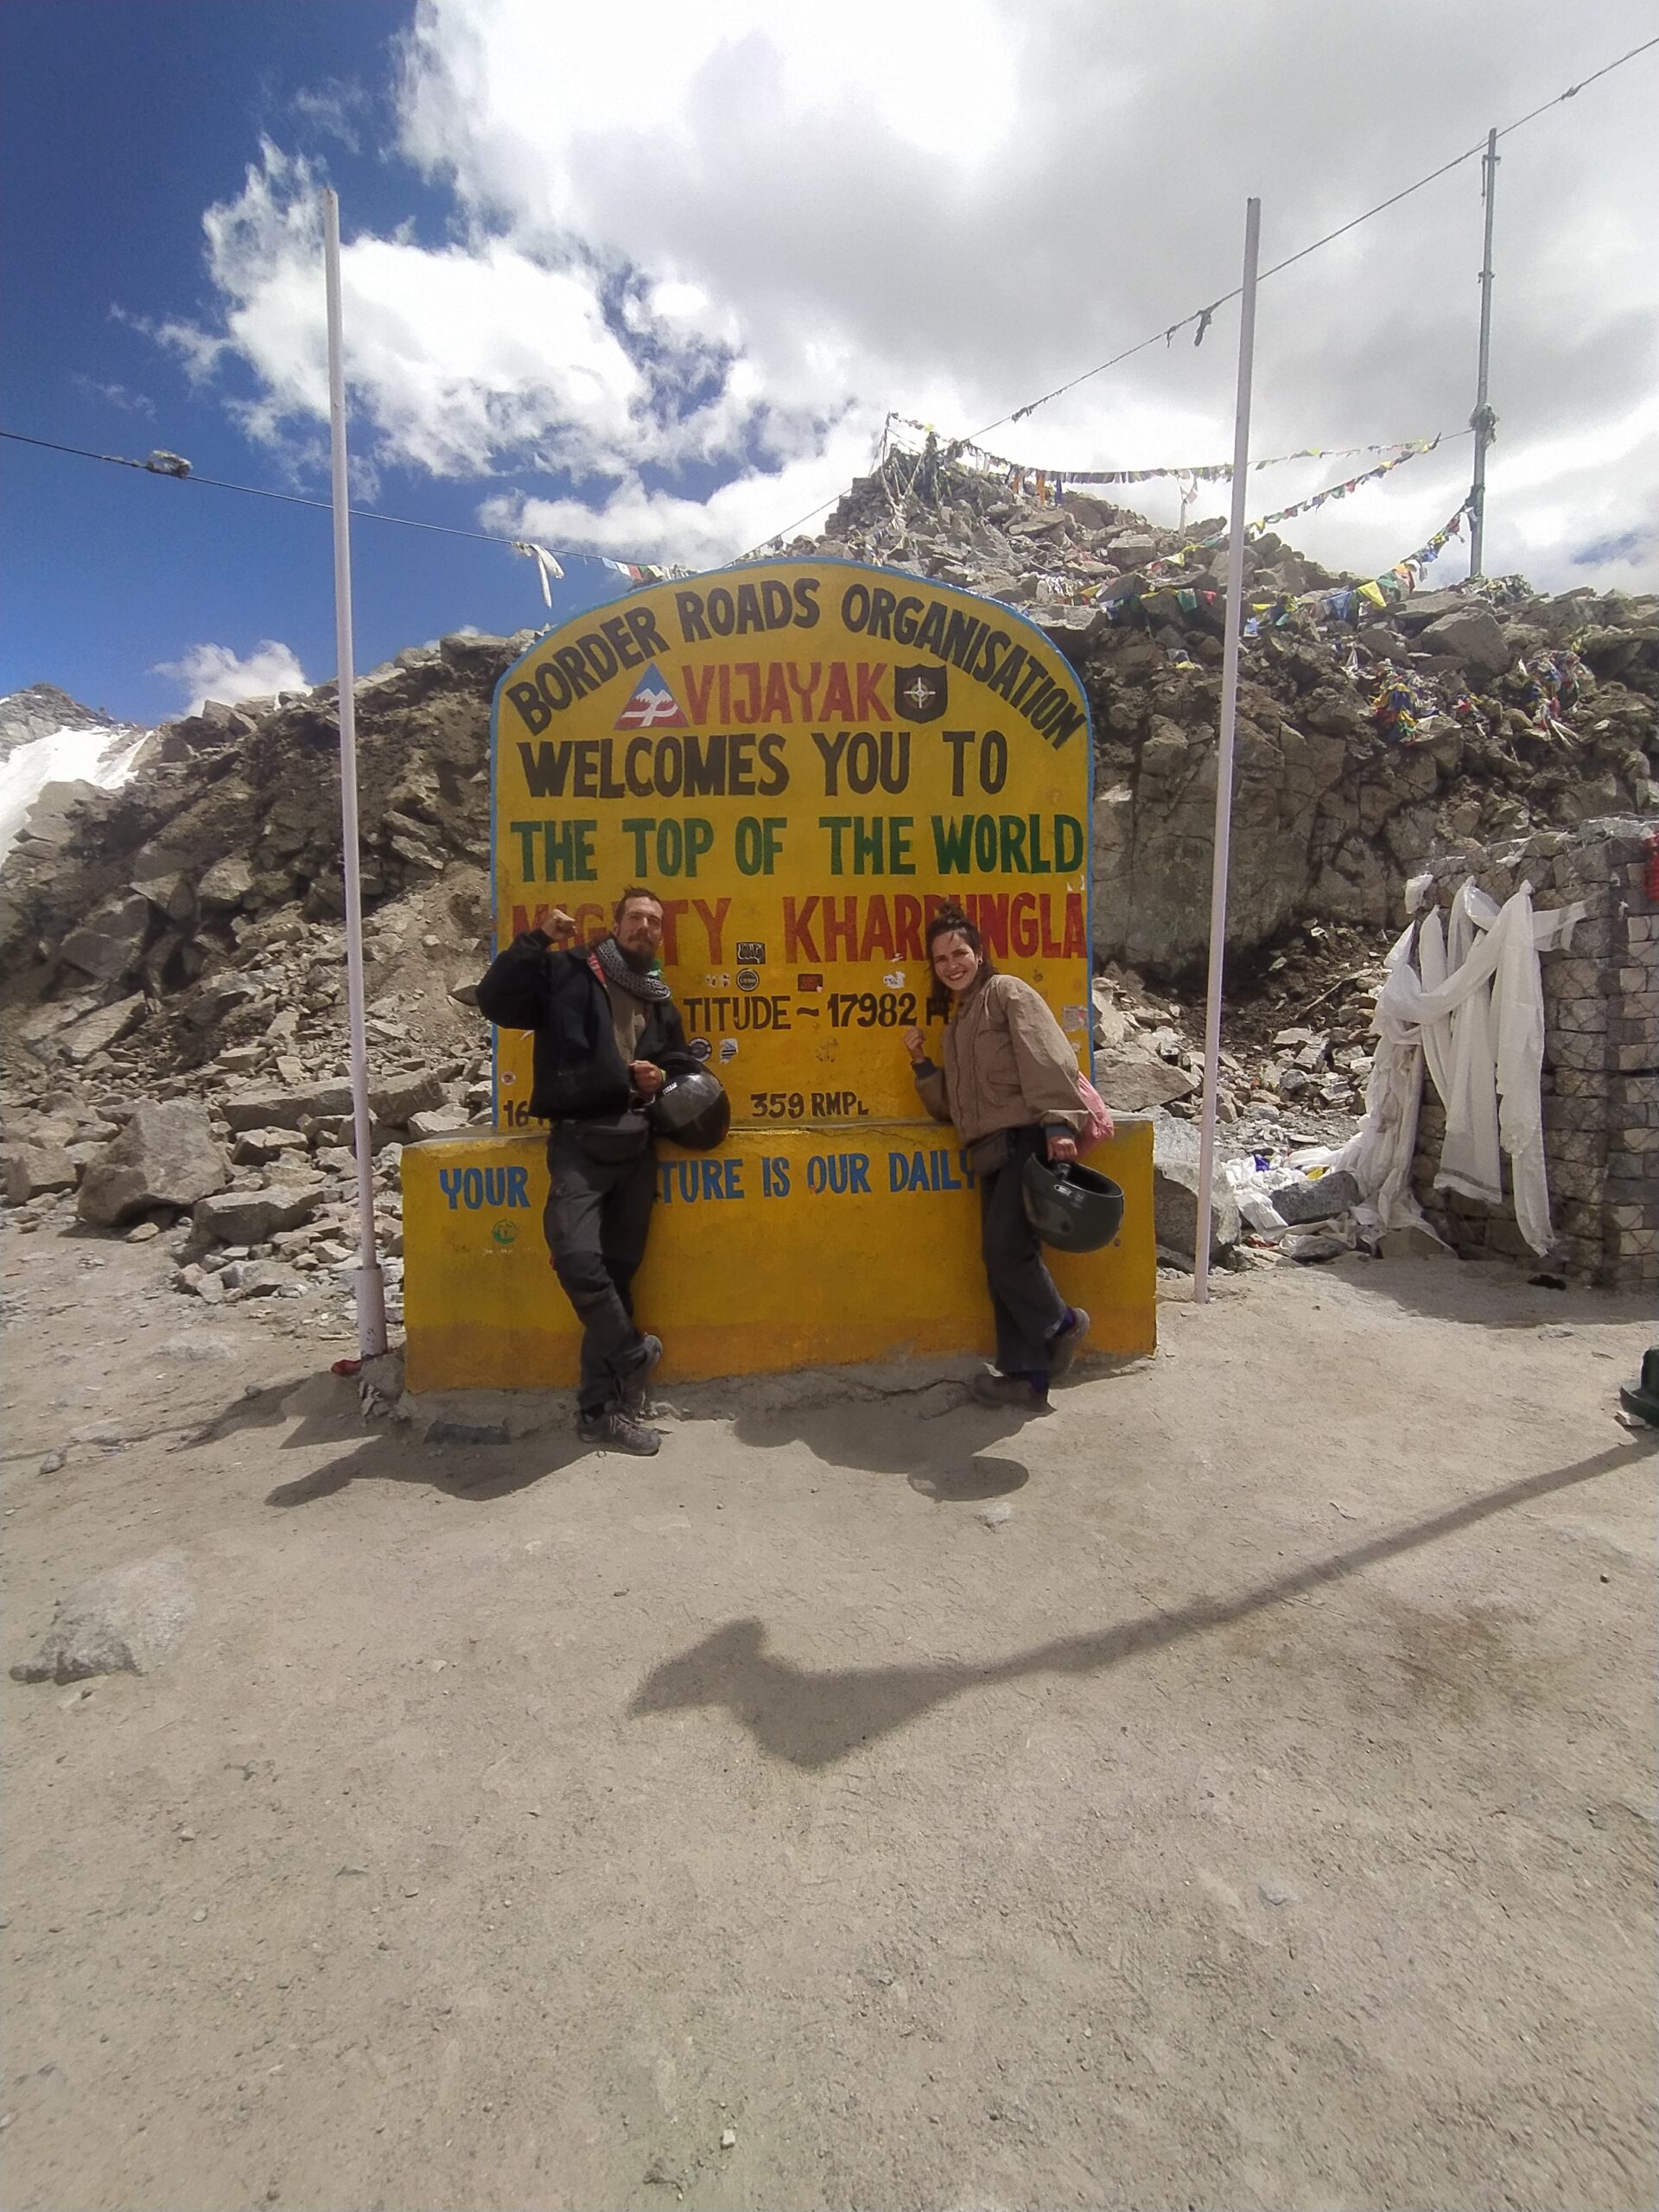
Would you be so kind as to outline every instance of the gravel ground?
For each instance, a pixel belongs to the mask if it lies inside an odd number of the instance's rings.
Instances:
[[[1158,1357],[1084,1378],[1024,1427],[919,1375],[845,1389],[703,1392],[652,1463],[590,1455],[561,1427],[499,1447],[439,1448],[359,1417],[353,1387],[239,1308],[210,1313],[162,1289],[170,1260],[154,1248],[6,1231],[5,1660],[26,1658],[65,1592],[93,1572],[176,1551],[196,1604],[184,1641],[158,1670],[64,1685],[6,1682],[4,2189],[12,2210],[574,2207],[1645,2208],[1659,2190],[1652,2123],[1656,1439],[1612,1418],[1650,1322],[1632,1305],[1446,1261],[1268,1268],[1222,1283],[1210,1308],[1166,1304]]]

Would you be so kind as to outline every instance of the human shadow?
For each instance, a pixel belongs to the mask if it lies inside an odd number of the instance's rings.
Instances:
[[[1570,1465],[1524,1478],[1227,1597],[1195,1599],[1184,1607],[1141,1616],[1103,1630],[1062,1638],[997,1661],[814,1671],[769,1654],[765,1624],[753,1618],[732,1621],[647,1675],[626,1709],[630,1718],[707,1707],[724,1707],[768,1754],[809,1770],[825,1768],[967,1691],[1042,1674],[1089,1675],[1243,1620],[1471,1527],[1492,1516],[1659,1455],[1659,1433],[1651,1439],[1624,1441]]]
[[[198,1452],[256,1433],[282,1431],[277,1447],[285,1452],[342,1445],[340,1455],[269,1491],[265,1503],[281,1509],[307,1504],[337,1495],[355,1481],[385,1481],[423,1484],[466,1502],[489,1503],[557,1475],[593,1451],[572,1433],[535,1432],[504,1444],[425,1441],[411,1425],[384,1422],[366,1434],[356,1382],[312,1370],[234,1402],[169,1447],[175,1452]]]
[[[355,1483],[378,1481],[424,1485],[460,1501],[479,1503],[494,1502],[557,1476],[592,1453],[594,1447],[572,1434],[533,1433],[508,1445],[439,1446],[423,1442],[409,1428],[399,1425],[364,1440],[339,1457],[270,1491],[264,1503],[280,1509],[304,1506],[336,1495]]]
[[[1022,1460],[988,1452],[983,1447],[1042,1426],[1017,1412],[982,1408],[967,1402],[928,1402],[952,1386],[934,1384],[917,1395],[919,1403],[888,1396],[761,1412],[740,1412],[733,1433],[741,1444],[763,1451],[800,1443],[829,1468],[904,1477],[912,1488],[937,1503],[982,1500],[1010,1494],[1030,1481],[1030,1467]]]

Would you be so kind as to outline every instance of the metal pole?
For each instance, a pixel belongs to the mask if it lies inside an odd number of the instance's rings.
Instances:
[[[384,1279],[378,1253],[374,1216],[371,1110],[369,1106],[359,873],[346,403],[340,295],[339,203],[335,192],[327,189],[323,200],[331,435],[331,448],[344,892],[354,1150],[359,1224],[359,1262],[354,1283],[359,1355],[365,1359],[387,1350]]]
[[[1483,166],[1483,193],[1484,203],[1484,262],[1480,276],[1481,296],[1477,404],[1470,423],[1477,436],[1471,499],[1471,579],[1481,576],[1483,570],[1487,450],[1494,437],[1495,418],[1488,401],[1492,281],[1492,247],[1497,130],[1490,130]]]
[[[1203,1096],[1194,1267],[1194,1302],[1207,1302],[1224,971],[1229,878],[1236,716],[1242,617],[1242,594],[1261,202],[1248,199],[1242,299],[1213,850]]]

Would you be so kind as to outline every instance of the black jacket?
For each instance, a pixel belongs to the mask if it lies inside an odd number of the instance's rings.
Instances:
[[[495,1027],[533,1033],[533,1085],[529,1111],[546,1121],[613,1119],[639,1104],[615,1039],[608,994],[591,969],[586,948],[556,952],[543,931],[522,933],[498,955],[477,988],[479,1007]],[[646,1018],[635,1055],[673,1074],[694,1070],[700,1065],[688,1050],[679,1011],[671,1000],[646,1003]]]

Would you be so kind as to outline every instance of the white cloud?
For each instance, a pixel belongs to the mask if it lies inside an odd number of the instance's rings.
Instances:
[[[175,678],[190,696],[181,713],[196,715],[209,698],[231,706],[247,699],[266,697],[279,690],[298,690],[308,688],[308,682],[296,655],[285,644],[268,639],[260,642],[249,655],[241,658],[228,647],[206,641],[187,648],[177,661],[156,664],[150,672]]]
[[[822,502],[827,481],[833,489],[868,471],[874,453],[871,425],[864,418],[851,418],[829,436],[824,447],[772,472],[747,471],[702,499],[648,490],[635,479],[619,488],[597,509],[575,500],[501,496],[485,503],[480,517],[485,528],[571,550],[691,566],[718,565],[781,534],[786,540],[796,534],[800,516]],[[822,517],[810,523],[806,534],[816,534],[823,527]]]
[[[317,135],[334,137],[352,155],[360,151],[363,126],[367,123],[370,101],[365,89],[356,84],[331,80],[322,85],[302,89],[295,95],[290,105],[294,114]]]
[[[156,413],[155,406],[148,397],[117,382],[106,382],[77,372],[71,378],[72,384],[84,397],[124,411],[154,419]]]
[[[686,289],[669,292],[667,315],[657,313],[649,290],[629,300],[629,326],[654,352],[649,367],[631,355],[606,320],[605,274],[573,247],[559,266],[505,237],[475,232],[465,244],[428,249],[404,237],[348,236],[340,259],[349,393],[372,436],[368,460],[395,461],[448,477],[488,475],[507,457],[582,477],[622,474],[643,460],[718,459],[742,433],[752,401],[752,379],[728,379],[709,404],[676,409],[675,397],[713,365],[699,337],[686,323]],[[202,385],[238,361],[256,372],[258,396],[229,403],[251,435],[276,446],[327,420],[327,325],[321,276],[321,173],[266,140],[237,198],[207,210],[207,264],[222,308],[217,327],[179,318],[149,327]]]
[[[1396,0],[1387,41],[1370,41],[1344,10],[1225,10],[1209,0],[844,0],[836,10],[779,10],[773,0],[635,0],[625,20],[524,0],[419,0],[395,88],[403,155],[453,196],[455,219],[443,244],[348,233],[344,276],[354,403],[369,434],[365,457],[460,476],[565,475],[566,497],[498,493],[487,510],[569,544],[696,561],[837,488],[850,454],[889,406],[968,435],[1235,285],[1247,193],[1262,197],[1264,264],[1287,255],[1640,40],[1648,0],[1508,0],[1501,40],[1486,10]],[[1652,390],[1659,296],[1643,173],[1657,60],[1646,55],[1502,143],[1492,397],[1503,424],[1488,515],[1488,565],[1576,583],[1584,531],[1659,505],[1659,457],[1645,435],[1616,454],[1604,435]],[[1355,445],[1464,427],[1473,399],[1480,165],[1474,162],[1263,285],[1258,325],[1255,449]],[[324,419],[322,318],[313,170],[268,145],[239,196],[205,219],[219,317],[162,333],[199,376],[251,368],[257,393],[242,414],[254,435],[287,441]],[[1230,450],[1236,310],[1224,307],[1200,348],[1184,330],[985,441],[1037,466],[1138,466],[1221,459]],[[1466,441],[1291,530],[1332,566],[1382,567],[1443,523],[1468,480]],[[1260,478],[1260,512],[1329,480],[1316,464]],[[1630,577],[1659,582],[1659,549],[1626,563]],[[1572,448],[1572,478],[1548,485],[1551,452]],[[1147,509],[1173,521],[1173,496],[1147,489]]]

